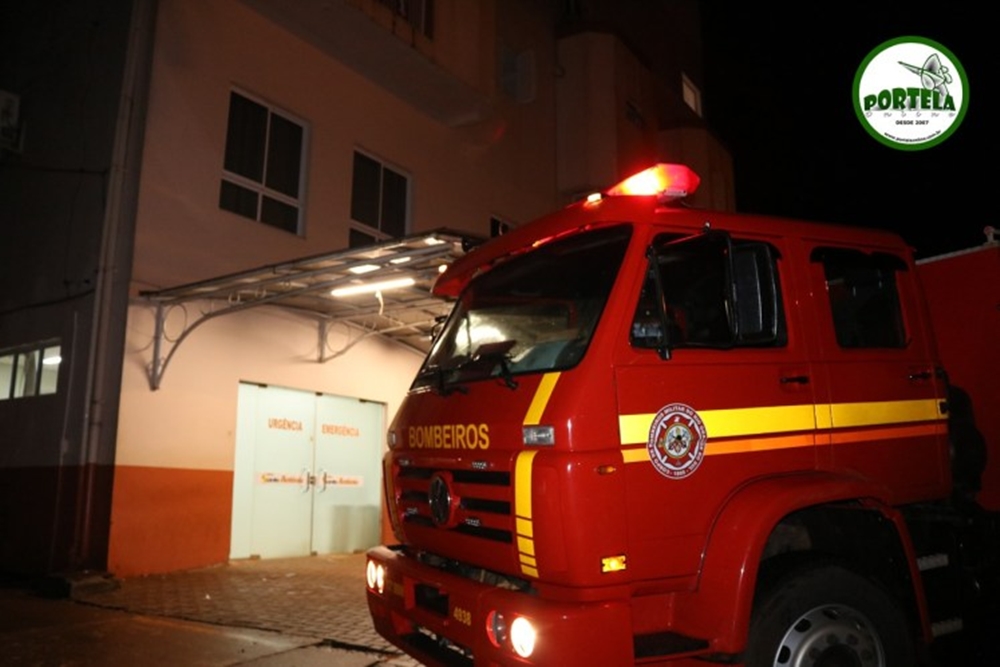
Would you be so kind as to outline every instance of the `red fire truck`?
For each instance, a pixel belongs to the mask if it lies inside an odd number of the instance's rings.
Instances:
[[[368,551],[367,600],[377,632],[426,665],[549,665],[588,666],[713,664],[907,666],[929,661],[940,638],[981,631],[997,593],[997,515],[977,503],[983,448],[971,409],[952,410],[953,389],[939,358],[920,278],[909,247],[893,233],[848,227],[696,210],[682,204],[699,179],[683,165],[660,165],[480,246],[450,266],[434,287],[456,302],[388,432],[384,471],[386,500],[397,544]]]

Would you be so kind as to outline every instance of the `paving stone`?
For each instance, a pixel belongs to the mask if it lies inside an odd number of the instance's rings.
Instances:
[[[223,565],[160,575],[117,579],[114,586],[75,586],[69,594],[78,602],[142,614],[182,619],[228,626],[268,630],[327,641],[330,645],[368,651],[375,656],[368,664],[383,664],[383,660],[399,660],[388,664],[392,667],[406,667],[419,664],[404,656],[375,632],[367,607],[364,582],[365,554],[333,554],[299,558],[235,560]]]

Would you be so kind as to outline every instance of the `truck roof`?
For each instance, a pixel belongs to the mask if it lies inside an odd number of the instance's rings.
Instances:
[[[615,188],[573,204],[521,226],[474,249],[453,263],[438,278],[432,291],[439,296],[456,297],[471,279],[509,258],[529,251],[553,240],[597,226],[624,221],[639,226],[666,226],[695,233],[708,226],[737,233],[748,232],[763,236],[823,239],[829,242],[883,247],[909,253],[913,250],[898,234],[876,229],[821,222],[815,222],[759,215],[731,213],[690,208],[678,200],[666,202],[658,195],[609,194]]]

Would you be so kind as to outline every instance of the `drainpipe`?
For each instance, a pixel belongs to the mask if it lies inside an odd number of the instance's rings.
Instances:
[[[111,516],[95,517],[101,494],[110,513],[111,484],[102,486],[95,475],[98,465],[114,466],[116,430],[133,253],[140,170],[150,84],[157,0],[133,0],[119,109],[107,189],[107,199],[96,279],[92,330],[88,357],[82,436],[86,440],[81,452],[74,531],[76,539],[71,557],[76,570],[107,565],[107,540]],[[105,531],[95,546],[95,531]]]

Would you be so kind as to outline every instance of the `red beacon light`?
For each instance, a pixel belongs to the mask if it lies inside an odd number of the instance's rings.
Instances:
[[[656,195],[663,201],[671,201],[681,199],[694,193],[700,183],[700,177],[686,165],[661,163],[637,173],[622,181],[605,192],[605,196],[647,196]]]

